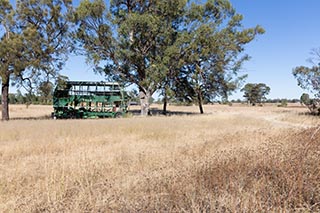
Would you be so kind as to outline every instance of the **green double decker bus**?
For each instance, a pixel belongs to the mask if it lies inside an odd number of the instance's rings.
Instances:
[[[74,81],[68,81],[58,84],[54,91],[53,98],[53,105],[54,111],[51,116],[55,119],[82,118],[94,118],[117,117],[121,117],[127,113],[128,107],[129,97],[122,87],[119,83],[111,82],[96,82]]]

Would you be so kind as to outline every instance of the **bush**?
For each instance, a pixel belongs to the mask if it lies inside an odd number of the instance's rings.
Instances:
[[[310,98],[308,94],[304,93],[303,93],[300,98],[300,103],[306,106],[307,106],[311,113],[311,114],[316,115],[320,115],[320,100],[315,98],[313,99]]]
[[[280,103],[281,104],[276,105],[279,107],[287,107],[288,103],[289,102],[285,99],[282,99]]]

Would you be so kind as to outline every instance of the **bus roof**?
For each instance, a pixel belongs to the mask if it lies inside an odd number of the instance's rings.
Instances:
[[[120,83],[116,82],[107,82],[99,81],[101,82],[89,81],[66,81],[67,85],[73,85],[90,86],[120,86]]]

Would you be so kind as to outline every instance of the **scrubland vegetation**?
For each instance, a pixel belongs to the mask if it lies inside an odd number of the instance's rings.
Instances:
[[[205,106],[206,114],[177,115],[172,113],[169,117],[156,116],[144,118],[134,116],[129,118],[117,119],[83,120],[15,120],[0,123],[0,208],[2,212],[187,212],[263,212],[320,211],[320,131],[317,126],[318,118],[303,115],[306,109],[298,108],[221,106]],[[32,117],[28,113],[34,106],[27,108],[11,107],[12,118]],[[196,112],[198,107],[170,107],[169,110],[184,112]],[[42,118],[50,112],[51,108],[41,107],[38,116]]]

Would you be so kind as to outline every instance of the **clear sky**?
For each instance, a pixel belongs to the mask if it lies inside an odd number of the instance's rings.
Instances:
[[[267,98],[299,98],[304,91],[297,86],[297,83],[292,74],[292,69],[297,66],[303,65],[310,66],[307,60],[310,56],[310,52],[312,48],[320,47],[320,0],[230,0],[237,12],[244,16],[243,23],[244,27],[253,27],[258,24],[266,30],[265,34],[259,36],[246,47],[246,52],[251,56],[251,60],[245,63],[241,73],[245,73],[249,75],[246,81],[248,83],[265,83],[271,87],[271,91]],[[66,66],[61,73],[69,76],[70,80],[104,80],[103,76],[93,74],[92,67],[86,64],[83,57],[71,57]],[[242,98],[243,93],[239,92],[229,98],[231,99]]]

